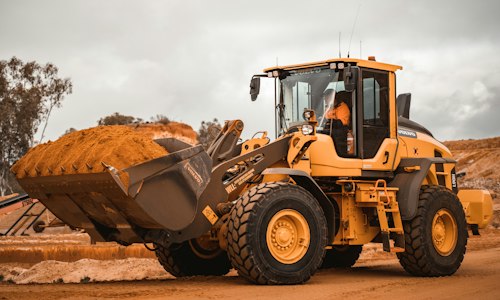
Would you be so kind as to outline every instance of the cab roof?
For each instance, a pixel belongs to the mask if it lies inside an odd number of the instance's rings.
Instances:
[[[394,72],[398,70],[402,70],[402,66],[395,65],[383,63],[371,60],[367,60],[351,58],[335,58],[322,61],[304,63],[302,64],[298,64],[282,66],[277,66],[271,67],[264,69],[264,72],[268,72],[278,70],[291,70],[308,68],[317,67],[327,66],[331,63],[337,63],[341,62],[348,63],[353,63],[360,67],[364,67],[368,68],[381,70]]]

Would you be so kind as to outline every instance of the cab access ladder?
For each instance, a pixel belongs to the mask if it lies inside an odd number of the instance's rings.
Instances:
[[[396,194],[399,189],[395,187],[388,187],[385,180],[380,179],[375,181],[353,180],[339,180],[338,183],[350,182],[354,188],[355,198],[356,205],[360,207],[368,207],[375,208],[377,212],[378,220],[380,226],[383,250],[387,252],[405,252],[405,244],[404,231],[400,212],[398,204],[396,200]],[[395,241],[391,246],[391,237]]]

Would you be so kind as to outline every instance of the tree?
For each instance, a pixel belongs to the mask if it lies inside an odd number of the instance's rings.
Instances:
[[[123,115],[117,112],[114,113],[114,114],[104,117],[99,120],[98,121],[98,125],[124,125],[136,123],[141,123],[143,119],[132,117],[134,116],[129,116]]]
[[[165,125],[166,125],[172,121],[169,118],[162,114],[158,114],[155,116],[150,118],[152,123],[159,123]]]
[[[73,132],[74,132],[78,130],[72,127],[68,129],[60,136],[60,137],[64,136]]]
[[[0,60],[0,178],[0,196],[8,192],[13,192],[13,185],[10,180],[10,166],[29,150],[34,144],[34,137],[40,125],[44,123],[39,140],[43,140],[46,127],[52,110],[61,106],[64,97],[72,92],[72,84],[69,78],[58,78],[58,67],[50,63],[42,65],[34,61],[25,63],[14,56],[9,60]]]
[[[202,121],[201,124],[200,128],[198,132],[198,139],[205,149],[209,149],[208,148],[213,141],[217,135],[222,129],[222,127],[217,118],[215,118],[211,121]]]

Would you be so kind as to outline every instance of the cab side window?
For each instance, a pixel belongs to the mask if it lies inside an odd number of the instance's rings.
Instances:
[[[369,70],[362,70],[363,100],[363,158],[371,158],[375,156],[380,146],[385,138],[389,137],[389,105],[388,76],[388,72]]]

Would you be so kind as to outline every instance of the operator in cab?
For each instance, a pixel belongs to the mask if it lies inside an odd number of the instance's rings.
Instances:
[[[351,114],[348,103],[350,103],[352,94],[351,92],[342,91],[335,93],[335,89],[326,89],[323,94],[324,100],[326,107],[325,117],[327,130],[333,138],[338,155],[342,157],[348,157],[354,154],[353,137],[351,130],[349,128],[351,121]]]
[[[350,93],[343,91],[335,94],[333,89],[328,89],[323,93],[324,97],[324,100],[327,105],[327,111],[324,117],[329,120],[333,120],[332,127],[349,126],[350,122],[350,118],[351,114],[348,105],[344,102],[347,100],[343,98],[349,99]]]

